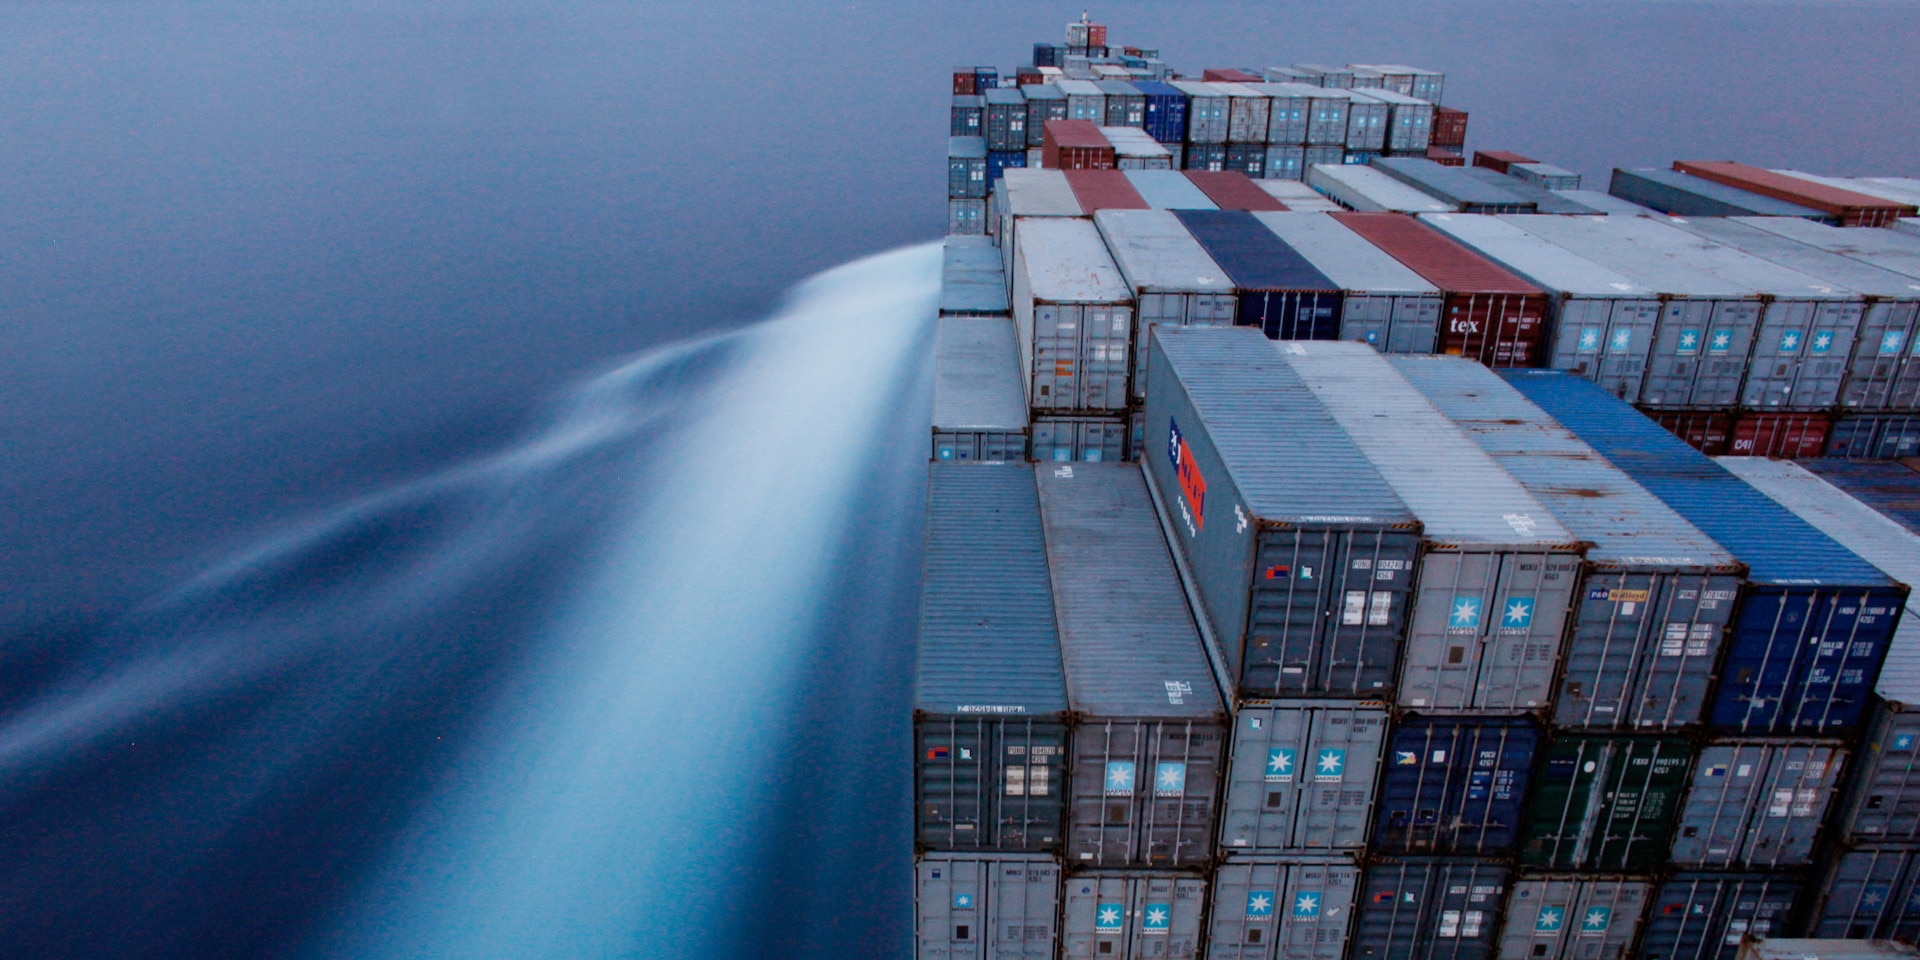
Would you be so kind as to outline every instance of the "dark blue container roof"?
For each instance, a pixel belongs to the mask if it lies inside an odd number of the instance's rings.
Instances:
[[[1816,458],[1799,461],[1803,467],[1915,533],[1920,535],[1920,473],[1896,461],[1876,461],[1830,458]]]
[[[1187,99],[1187,94],[1166,83],[1158,81],[1143,81],[1137,80],[1132,82],[1134,87],[1144,94],[1153,97],[1173,97],[1183,99]]]
[[[1336,292],[1342,289],[1318,270],[1305,258],[1248,212],[1240,210],[1175,210],[1175,214],[1240,291],[1310,290]]]
[[[1556,370],[1503,370],[1498,372],[1525,396],[1750,567],[1749,581],[1778,585],[1808,584],[1886,587],[1896,586],[1886,575],[1596,384]]]

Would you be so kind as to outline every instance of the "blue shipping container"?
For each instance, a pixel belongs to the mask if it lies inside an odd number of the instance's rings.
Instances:
[[[1734,960],[1745,933],[1762,938],[1786,934],[1786,920],[1794,905],[1799,889],[1798,881],[1788,876],[1757,874],[1678,873],[1661,884],[1647,918],[1638,956],[1642,960]]]
[[[1391,733],[1380,796],[1374,846],[1380,852],[1404,854],[1490,855],[1513,851],[1517,845],[1532,760],[1540,735],[1533,721],[1523,718],[1462,718],[1409,716]]]
[[[1832,426],[1825,455],[1831,457],[1886,459],[1920,456],[1920,415],[1903,415],[1853,416],[1840,419]]]
[[[1332,340],[1338,337],[1344,295],[1342,289],[1247,211],[1178,210],[1175,215],[1227,275],[1238,295],[1237,325],[1258,327],[1272,340]]]
[[[1182,143],[1186,140],[1187,124],[1188,96],[1170,84],[1156,81],[1134,81],[1133,85],[1145,95],[1145,115],[1144,130],[1157,142],[1175,144]]]
[[[1809,459],[1799,461],[1805,468],[1913,532],[1920,535],[1920,472],[1896,462],[1830,459]]]
[[[1749,567],[1709,716],[1711,726],[1750,734],[1835,734],[1857,726],[1877,678],[1908,590],[1596,384],[1555,370],[1502,370],[1509,383]]]
[[[1008,168],[1026,168],[1026,150],[1010,150],[1008,151],[989,151],[987,155],[987,173],[990,184],[1000,179]]]

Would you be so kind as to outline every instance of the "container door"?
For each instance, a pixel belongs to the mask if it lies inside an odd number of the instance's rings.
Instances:
[[[1795,408],[1802,410],[1825,410],[1839,402],[1840,391],[1856,341],[1865,308],[1861,302],[1829,302],[1818,303],[1794,395]]]
[[[1674,737],[1654,740],[1637,739],[1617,741],[1610,755],[1604,783],[1603,805],[1596,820],[1596,835],[1582,866],[1591,869],[1637,872],[1654,869],[1666,862],[1681,801],[1687,786],[1692,751],[1688,742]]]
[[[1620,300],[1613,303],[1594,381],[1618,398],[1634,403],[1640,395],[1660,310],[1658,302],[1645,300]]]
[[[1311,712],[1311,735],[1305,750],[1299,753],[1299,802],[1288,847],[1292,850],[1325,850],[1358,849],[1364,845],[1372,823],[1372,801],[1387,724],[1385,711],[1375,708],[1329,705]]]
[[[1817,643],[1812,645],[1812,654],[1801,658],[1805,668],[1794,676],[1783,717],[1789,728],[1795,732],[1832,733],[1852,727],[1860,720],[1891,638],[1891,629],[1902,607],[1891,593],[1851,592],[1823,592],[1813,612]]]
[[[1459,861],[1384,862],[1368,867],[1352,955],[1363,960],[1483,960],[1493,955],[1507,875],[1506,868],[1493,862]]]
[[[1748,733],[1788,731],[1795,712],[1783,712],[1783,701],[1793,692],[1788,687],[1795,676],[1804,676],[1817,651],[1814,641],[1818,632],[1824,590],[1749,590],[1742,603],[1732,633],[1731,647],[1720,670],[1718,692],[1710,721],[1716,726]],[[1796,705],[1806,700],[1795,694]]]
[[[1858,785],[1854,790],[1847,815],[1840,825],[1848,840],[1916,844],[1920,839],[1920,714],[1890,711],[1883,707],[1863,750],[1855,758],[1855,763],[1867,765],[1859,773]]]
[[[1795,866],[1810,863],[1813,842],[1839,778],[1842,752],[1830,747],[1789,744],[1772,747],[1758,795],[1758,808],[1754,811],[1740,859],[1747,864],[1763,868]]]
[[[1274,907],[1279,916],[1279,949],[1273,956],[1287,960],[1344,960],[1347,944],[1347,935],[1356,901],[1360,870],[1351,864],[1337,863],[1294,864],[1287,871],[1286,882]]]
[[[1344,299],[1339,339],[1343,340],[1364,342],[1383,352],[1388,352],[1389,338],[1393,317],[1394,298],[1387,296],[1375,296],[1349,293]]]
[[[1438,297],[1395,297],[1393,320],[1386,352],[1421,355],[1432,355],[1437,348],[1442,300]]]
[[[1578,575],[1579,559],[1572,554],[1507,554],[1501,557],[1500,579],[1488,612],[1487,639],[1479,664],[1479,673],[1470,706],[1476,709],[1508,713],[1529,712],[1550,703],[1561,645]]]
[[[1131,363],[1129,346],[1132,326],[1132,310],[1128,306],[1085,306],[1084,343],[1081,359],[1079,407],[1088,410],[1124,410],[1127,405],[1127,381]]]
[[[950,958],[954,960],[984,960],[997,955],[986,951],[991,924],[988,918],[987,881],[995,865],[987,861],[929,856],[916,864],[916,956]]]
[[[1693,403],[1694,385],[1699,378],[1704,358],[1704,347],[1712,316],[1711,301],[1671,300],[1663,304],[1650,354],[1648,371],[1642,387],[1640,402],[1657,407],[1685,407]]]
[[[1696,407],[1732,407],[1739,401],[1741,387],[1754,347],[1756,332],[1760,320],[1761,304],[1749,301],[1724,301],[1715,303],[1711,324],[1701,332],[1695,351],[1700,361],[1696,364],[1697,375],[1689,402]]]
[[[1661,611],[1651,624],[1653,645],[1640,660],[1631,691],[1631,726],[1637,729],[1672,729],[1696,723],[1705,712],[1707,695],[1728,627],[1735,612],[1739,580],[1730,576],[1673,576],[1661,578],[1656,599]]]
[[[1742,938],[1748,933],[1763,938],[1782,931],[1785,915],[1792,907],[1799,888],[1793,882],[1765,877],[1694,875],[1681,875],[1661,885],[1649,917],[1640,956],[1652,960],[1734,960]]]
[[[1219,726],[1189,721],[1155,723],[1146,728],[1148,748],[1142,770],[1152,772],[1152,783],[1140,792],[1140,838],[1136,847],[1143,853],[1143,864],[1158,867],[1184,867],[1211,863],[1215,831],[1214,810],[1220,782],[1224,743]]]
[[[1608,571],[1588,574],[1576,608],[1573,629],[1566,648],[1564,670],[1554,716],[1555,725],[1579,729],[1613,729],[1626,727],[1640,705],[1631,688],[1643,661],[1654,656],[1654,636],[1659,617],[1654,603],[1660,580],[1652,574]]]
[[[1066,881],[1063,913],[1061,922],[1063,954],[1069,957],[1132,957],[1138,954],[1132,949],[1140,899],[1136,892],[1142,881],[1124,876],[1106,876],[1096,873],[1074,875]]]
[[[1904,357],[1913,304],[1881,300],[1867,305],[1851,357],[1840,400],[1842,407],[1849,412],[1867,412],[1883,410],[1889,407]]]
[[[1888,408],[1913,409],[1920,406],[1920,303],[1901,303],[1894,307],[1888,330],[1880,336],[1878,351],[1884,355],[1900,352],[1900,347],[1904,346],[1904,352],[1896,374]],[[1890,338],[1895,332],[1905,330],[1904,336]]]
[[[1208,957],[1235,960],[1275,960],[1281,911],[1277,907],[1286,891],[1287,865],[1270,862],[1253,863],[1230,861],[1219,866],[1215,872],[1210,915]]]
[[[1920,869],[1920,857],[1907,849],[1879,849],[1841,853],[1828,872],[1823,898],[1808,936],[1838,939],[1902,939],[1911,943],[1920,933]]]
[[[1502,613],[1496,603],[1500,574],[1499,555],[1488,553],[1428,552],[1423,558],[1399,690],[1399,704],[1415,710],[1461,710],[1471,706],[1490,629]]]
[[[1056,948],[1056,926],[1061,888],[1061,869],[1050,857],[1017,860],[991,861],[992,871],[988,887],[989,935],[987,959],[1016,958],[1022,960],[1050,960]]]
[[[1068,841],[1065,854],[1069,863],[1084,866],[1128,866],[1143,860],[1137,846],[1143,794],[1151,791],[1142,780],[1143,767],[1152,775],[1146,761],[1143,726],[1140,722],[1084,721],[1077,726],[1072,739],[1073,763],[1070,782],[1071,798]]]
[[[1567,737],[1556,740],[1548,751],[1541,781],[1528,811],[1527,837],[1522,848],[1521,861],[1528,865],[1546,868],[1571,869],[1582,866],[1595,842],[1596,824],[1603,806],[1596,794],[1609,777],[1614,752],[1610,740],[1594,737]],[[1522,888],[1516,888],[1515,897],[1519,898]]]
[[[1135,338],[1136,348],[1133,359],[1132,396],[1137,400],[1145,400],[1147,371],[1152,327],[1159,324],[1182,325],[1186,323],[1188,306],[1192,298],[1182,294],[1143,293],[1138,296],[1138,312],[1136,318]]]
[[[1814,304],[1804,301],[1773,301],[1763,311],[1742,396],[1742,405],[1755,410],[1773,410],[1796,409],[1791,403],[1801,364],[1808,352]]]
[[[1673,862],[1683,865],[1730,868],[1741,862],[1750,814],[1759,802],[1773,748],[1750,743],[1711,744],[1702,749],[1682,812],[1672,852]]]
[[[1080,393],[1081,330],[1084,307],[1077,304],[1053,304],[1036,302],[1033,308],[1034,324],[1033,383],[1029,394],[1036,410],[1071,410],[1077,406]]]
[[[1243,706],[1236,717],[1225,809],[1222,814],[1221,846],[1226,852],[1269,853],[1284,852],[1293,848],[1294,822],[1304,799],[1298,758],[1311,755],[1310,710],[1299,706],[1261,707]]]

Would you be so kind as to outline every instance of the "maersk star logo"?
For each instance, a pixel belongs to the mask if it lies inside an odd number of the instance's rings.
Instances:
[[[1600,933],[1605,931],[1610,923],[1611,907],[1593,907],[1585,914],[1581,926],[1582,933]]]
[[[955,909],[970,909],[973,905],[973,899],[971,894],[965,893],[955,894],[954,903]]]
[[[1881,355],[1898,354],[1903,346],[1904,336],[1904,331],[1886,331],[1883,336],[1879,351]]]
[[[1563,926],[1565,915],[1565,908],[1560,906],[1543,906],[1538,913],[1536,921],[1536,932],[1558,932]]]
[[[1449,626],[1455,628],[1466,628],[1477,627],[1480,621],[1481,599],[1472,597],[1456,597],[1453,602]]]
[[[1263,919],[1271,916],[1274,904],[1274,894],[1270,891],[1254,891],[1249,893],[1246,911],[1247,918],[1258,919]]]
[[[1780,342],[1780,352],[1787,353],[1796,351],[1800,345],[1801,335],[1798,331],[1785,331],[1782,336]]]
[[[1911,734],[1901,734],[1894,737],[1893,744],[1893,748],[1897,750],[1907,750],[1912,748],[1915,742],[1915,736]]]
[[[1106,766],[1105,790],[1109,793],[1131,793],[1134,785],[1135,767],[1133,761],[1109,761]]]
[[[1122,928],[1123,909],[1118,905],[1111,904],[1099,904],[1096,913],[1096,933],[1118,933]]]
[[[1512,599],[1508,605],[1503,620],[1503,626],[1512,629],[1524,629],[1530,626],[1534,608],[1534,601],[1530,599]]]
[[[1326,748],[1319,751],[1316,762],[1315,781],[1340,781],[1344,768],[1345,752],[1344,748]]]
[[[1147,933],[1164,933],[1168,931],[1170,923],[1170,908],[1165,904],[1150,904],[1146,905],[1142,914],[1143,920],[1143,931]]]
[[[1681,331],[1677,349],[1681,352],[1693,352],[1698,349],[1699,335],[1699,330],[1686,329]]]
[[[1813,354],[1825,354],[1829,352],[1833,342],[1834,336],[1831,331],[1819,331],[1814,335],[1812,350]]]
[[[1317,892],[1302,892],[1297,895],[1293,907],[1293,917],[1298,918],[1317,918],[1320,910],[1322,895]]]
[[[1295,750],[1288,748],[1270,748],[1265,777],[1270,781],[1279,782],[1287,782],[1291,781],[1295,765]]]
[[[1615,351],[1625,351],[1631,346],[1632,333],[1631,329],[1615,330],[1611,343],[1611,349]]]
[[[1713,334],[1710,343],[1710,351],[1718,353],[1724,353],[1730,349],[1731,333],[1726,331],[1718,331]]]
[[[1882,885],[1871,885],[1864,888],[1861,898],[1862,907],[1876,908],[1883,904],[1887,897],[1890,888]]]
[[[1156,772],[1155,791],[1159,796],[1179,796],[1184,792],[1185,764],[1180,762],[1164,762],[1157,765]]]
[[[1594,351],[1598,349],[1600,334],[1599,328],[1583,328],[1579,338],[1579,350],[1583,352]]]

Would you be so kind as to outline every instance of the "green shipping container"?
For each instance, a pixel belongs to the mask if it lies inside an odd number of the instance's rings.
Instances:
[[[1689,773],[1693,750],[1686,739],[1666,737],[1586,736],[1559,736],[1551,743],[1526,820],[1526,835],[1520,860],[1526,865],[1545,868],[1632,871],[1653,868],[1665,862]]]

